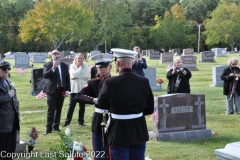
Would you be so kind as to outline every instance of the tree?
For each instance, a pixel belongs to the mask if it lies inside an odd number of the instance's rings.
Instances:
[[[186,19],[182,14],[183,10],[182,9],[179,5],[176,5],[171,8],[171,12],[165,12],[164,17],[164,18],[159,17],[157,16],[155,17],[156,23],[156,24],[152,30],[151,31],[151,37],[153,37],[157,46],[161,46],[168,49],[172,49],[172,47],[180,47],[182,44],[184,40],[185,35],[184,32],[184,24],[186,24]]]
[[[213,44],[226,43],[224,44],[229,43],[232,51],[236,43],[240,38],[240,18],[239,20],[240,14],[240,6],[239,6],[234,3],[230,3],[232,4],[220,4],[211,14],[212,18],[211,19],[207,19],[206,22],[205,26],[206,30],[203,34],[207,36],[206,40],[206,44],[210,44],[209,45]]]
[[[93,11],[94,15],[93,26],[91,29],[89,37],[90,42],[93,46],[93,50],[94,49],[98,50],[98,46],[106,43],[110,43],[113,38],[117,35],[121,35],[123,33],[124,27],[131,24],[131,17],[128,10],[128,4],[126,0],[82,0],[84,3],[85,7],[88,7]]]
[[[80,41],[85,38],[87,34],[88,34],[92,24],[92,12],[88,9],[84,9],[82,4],[78,1],[74,0],[37,0],[35,7],[26,14],[24,19],[19,22],[20,28],[20,36],[23,42],[28,42],[33,40],[36,41],[43,41],[48,42],[53,44],[54,49],[58,49],[60,45],[64,42],[69,42]]]

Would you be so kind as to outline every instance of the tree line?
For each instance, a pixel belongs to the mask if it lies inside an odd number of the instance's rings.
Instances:
[[[239,38],[240,39],[240,0],[140,0],[0,0],[0,52],[3,53],[10,51],[15,52],[15,51],[40,52],[49,51],[54,49],[65,50],[72,50],[76,52],[89,52],[93,50],[99,50],[103,52],[109,52],[110,49],[116,47],[130,49],[137,44],[143,49],[153,49],[158,50],[163,49],[167,51],[174,48],[192,48],[196,51],[202,51],[209,50],[214,47],[227,48],[232,51],[235,47],[240,48]]]

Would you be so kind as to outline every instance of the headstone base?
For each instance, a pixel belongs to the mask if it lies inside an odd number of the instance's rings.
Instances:
[[[212,137],[212,134],[210,129],[202,129],[200,130],[183,131],[177,132],[160,133],[158,134],[153,132],[149,132],[149,134],[150,140],[165,141],[176,141],[185,140],[183,141],[189,140],[204,139],[208,139]]]
[[[157,91],[161,90],[161,85],[159,86],[150,86],[152,91]]]
[[[223,87],[223,86],[222,82],[221,84],[209,84],[210,87]]]
[[[20,143],[16,145],[16,147],[15,152],[18,153],[22,153],[26,152],[26,143],[22,141],[20,141]]]
[[[216,154],[216,158],[220,160],[239,160],[240,158],[240,142],[235,142],[233,143],[227,144],[224,149],[215,149],[214,152]]]

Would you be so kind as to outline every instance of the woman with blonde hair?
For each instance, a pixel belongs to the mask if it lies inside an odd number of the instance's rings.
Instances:
[[[236,113],[239,114],[240,114],[240,83],[239,79],[240,75],[240,70],[238,66],[239,61],[236,58],[232,57],[228,62],[228,67],[224,69],[222,75],[221,73],[221,78],[224,82],[223,85],[223,94],[225,95],[226,101],[226,114],[232,114],[234,113],[233,102],[233,98],[236,108]]]
[[[82,89],[87,82],[89,78],[89,76],[88,65],[84,63],[85,59],[84,55],[81,53],[77,53],[74,59],[72,64],[70,66],[70,72],[71,90],[70,99],[68,111],[64,126],[65,127],[68,125],[70,125],[75,107],[77,102],[75,99],[75,95]],[[81,126],[85,126],[84,123],[85,104],[84,102],[79,102],[78,121],[79,125]]]

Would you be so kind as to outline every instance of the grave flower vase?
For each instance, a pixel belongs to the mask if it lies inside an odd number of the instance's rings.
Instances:
[[[28,146],[28,152],[31,153],[33,151],[34,147],[35,146]]]

